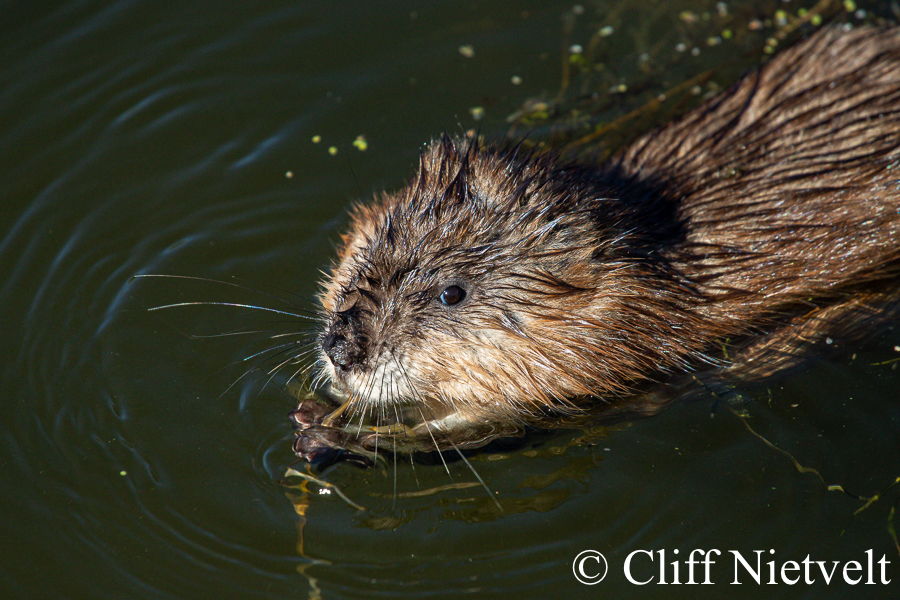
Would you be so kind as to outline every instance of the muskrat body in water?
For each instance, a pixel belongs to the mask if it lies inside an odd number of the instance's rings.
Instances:
[[[406,188],[356,208],[334,267],[320,293],[325,323],[319,338],[321,375],[346,397],[345,415],[370,415],[382,424],[412,418],[428,425],[429,431],[460,432],[477,424],[520,422],[550,411],[577,411],[585,397],[615,402],[649,382],[704,365],[732,364],[757,373],[771,371],[837,324],[847,325],[896,296],[900,225],[900,29],[865,27],[849,31],[828,27],[778,55],[730,89],[662,129],[641,138],[603,164],[575,164],[518,146],[486,146],[443,138],[423,153],[418,171]]]

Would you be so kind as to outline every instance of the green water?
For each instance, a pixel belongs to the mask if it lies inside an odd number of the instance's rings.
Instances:
[[[473,466],[502,507],[502,513],[462,461],[446,467],[390,462],[368,471],[341,464],[320,475],[367,510],[359,512],[333,494],[283,478],[294,460],[288,414],[296,402],[251,356],[271,344],[265,331],[309,331],[307,320],[225,306],[194,306],[148,311],[172,303],[229,302],[307,311],[351,201],[399,184],[410,174],[422,143],[439,134],[476,127],[491,135],[507,129],[505,118],[527,98],[553,98],[559,87],[563,46],[585,42],[600,26],[614,26],[600,50],[608,70],[599,82],[640,81],[640,55],[667,60],[680,40],[703,51],[656,77],[664,90],[726,56],[747,61],[745,47],[708,46],[706,29],[694,29],[680,13],[692,4],[621,1],[587,4],[568,38],[563,23],[572,3],[191,2],[164,4],[129,0],[9,5],[0,19],[0,332],[4,401],[0,406],[0,530],[0,595],[4,598],[158,598],[571,597],[896,598],[900,555],[887,530],[897,489],[856,517],[861,501],[826,487],[748,431],[741,421],[711,396],[677,404],[657,417],[594,432],[587,443],[574,431],[507,454],[475,457]],[[803,372],[745,391],[753,429],[835,484],[862,496],[883,491],[900,473],[900,380],[893,366],[900,335],[826,355]],[[625,579],[621,565],[634,550],[775,550],[778,560],[864,560],[866,549],[889,559],[893,585],[729,586],[725,575],[712,586],[635,586]],[[572,559],[589,547],[605,553],[611,573],[598,587],[584,587],[572,577]],[[800,3],[728,3],[728,10],[745,22]],[[133,278],[136,274],[170,274],[240,282],[262,293],[195,280]],[[610,119],[642,101],[639,92],[610,107]],[[714,31],[717,11],[697,17]],[[352,145],[359,135],[369,143],[364,152]]]

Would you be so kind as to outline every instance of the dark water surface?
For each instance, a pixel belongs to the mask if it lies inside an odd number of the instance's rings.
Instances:
[[[0,348],[5,400],[0,406],[0,529],[0,598],[167,598],[564,597],[900,598],[900,552],[888,532],[896,487],[857,516],[863,502],[834,490],[750,433],[739,418],[711,396],[677,404],[657,417],[590,432],[563,433],[534,447],[471,461],[504,510],[498,508],[462,461],[448,467],[402,464],[362,470],[343,463],[321,474],[367,510],[359,513],[337,496],[283,477],[294,459],[287,415],[297,401],[251,357],[272,344],[265,333],[219,336],[240,329],[306,331],[302,319],[232,307],[191,306],[148,312],[153,306],[196,301],[259,304],[293,312],[306,309],[352,200],[399,184],[411,171],[421,144],[442,131],[503,132],[504,118],[528,97],[552,97],[559,84],[562,48],[609,24],[613,33],[602,38],[612,83],[638,77],[641,53],[668,57],[678,40],[702,49],[696,63],[660,85],[677,85],[712,51],[703,29],[691,30],[690,2],[617,1],[585,5],[582,24],[565,43],[561,16],[573,7],[566,2],[463,3],[196,2],[15,3],[0,16],[0,275]],[[895,369],[900,335],[889,333],[865,346],[828,354],[803,372],[742,391],[753,429],[834,484],[860,496],[881,493],[900,473],[900,378]],[[732,585],[726,550],[764,551],[765,560],[862,561],[887,556],[890,585],[804,584]],[[669,562],[696,549],[723,551],[711,586],[632,585],[622,573],[629,552],[666,550]],[[611,566],[608,578],[593,588],[575,582],[571,561],[586,548],[602,551]],[[746,22],[801,3],[747,2],[727,6]],[[269,295],[194,280],[132,279],[135,274],[173,274],[242,282]],[[697,19],[713,30],[718,16],[710,3]],[[635,576],[659,576],[644,554]],[[476,124],[471,108],[483,106],[487,118]],[[720,56],[745,56],[723,42]],[[361,134],[369,144],[364,152],[351,144]]]

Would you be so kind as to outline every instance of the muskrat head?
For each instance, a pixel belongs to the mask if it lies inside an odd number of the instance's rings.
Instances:
[[[324,327],[320,336],[322,374],[349,396],[351,410],[386,421],[411,416],[449,428],[468,423],[514,420],[544,410],[572,409],[571,397],[624,393],[633,374],[659,365],[662,339],[672,331],[665,324],[643,325],[648,310],[678,308],[645,304],[667,302],[664,289],[656,289],[650,300],[639,300],[646,276],[652,276],[653,262],[634,258],[647,252],[640,228],[631,221],[626,204],[609,198],[610,188],[598,173],[555,163],[551,156],[520,153],[519,148],[483,148],[444,137],[423,153],[416,177],[407,188],[356,208],[333,270],[323,285]],[[623,331],[639,332],[633,345],[623,344]]]

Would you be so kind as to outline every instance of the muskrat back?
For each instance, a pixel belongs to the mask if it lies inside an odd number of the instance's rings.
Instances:
[[[357,207],[321,296],[324,318],[320,340],[322,376],[347,395],[350,409],[392,422],[410,415],[449,431],[478,423],[521,421],[547,410],[577,411],[584,396],[613,402],[650,381],[705,364],[723,365],[725,343],[731,365],[757,365],[757,373],[773,369],[823,332],[896,296],[900,222],[900,29],[864,27],[849,31],[828,27],[780,54],[725,92],[666,127],[643,137],[603,164],[574,163],[518,145],[481,146],[477,142],[442,138],[426,150],[409,186]]]

